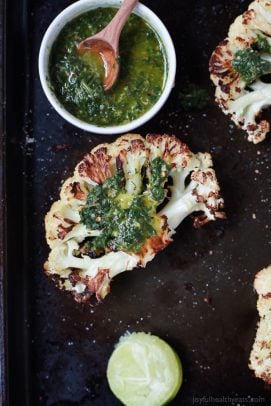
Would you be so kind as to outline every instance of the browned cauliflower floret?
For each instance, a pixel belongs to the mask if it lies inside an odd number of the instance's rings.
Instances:
[[[254,287],[259,296],[257,304],[257,308],[260,316],[260,319],[254,344],[250,356],[250,363],[249,367],[255,372],[256,377],[260,378],[269,384],[271,384],[271,356],[270,358],[271,350],[271,265],[258,272],[256,275],[254,283]]]
[[[195,211],[200,213],[194,218],[194,225],[199,226],[217,218],[224,218],[223,201],[219,194],[219,189],[210,155],[206,153],[193,154],[188,147],[174,136],[162,135],[148,135],[146,139],[136,134],[129,134],[119,138],[113,143],[99,145],[83,158],[76,168],[73,176],[65,181],[62,187],[59,200],[53,204],[45,219],[47,241],[51,249],[45,268],[47,275],[51,277],[60,288],[72,292],[77,301],[87,301],[94,293],[98,299],[104,298],[108,292],[111,279],[118,274],[138,266],[143,267],[161,250],[169,244],[175,229],[185,217]],[[168,186],[169,177],[172,185]]]
[[[271,85],[265,78],[271,71],[271,0],[256,0],[250,4],[247,11],[235,19],[229,30],[228,37],[217,46],[212,55],[210,61],[210,70],[211,78],[216,87],[215,99],[224,113],[229,115],[236,125],[247,131],[248,135],[248,140],[256,144],[264,140],[270,128],[269,122],[265,120],[261,120],[259,116],[262,110],[271,105]]]

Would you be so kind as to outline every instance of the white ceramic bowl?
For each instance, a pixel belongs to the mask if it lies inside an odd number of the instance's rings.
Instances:
[[[63,27],[70,21],[79,15],[92,9],[99,7],[115,7],[119,8],[121,4],[121,0],[79,0],[62,11],[51,23],[44,36],[41,44],[39,56],[39,73],[42,86],[45,93],[49,101],[55,109],[65,120],[82,129],[90,132],[102,134],[116,134],[128,132],[143,124],[152,118],[161,108],[167,99],[174,84],[176,69],[176,56],[172,40],[166,28],[159,18],[148,8],[140,3],[138,3],[133,12],[148,22],[150,26],[154,29],[159,36],[164,46],[165,51],[168,64],[168,69],[166,82],[162,94],[153,107],[140,117],[124,125],[102,127],[85,122],[77,118],[67,111],[59,101],[49,85],[48,80],[49,74],[48,70],[50,53],[52,46]]]

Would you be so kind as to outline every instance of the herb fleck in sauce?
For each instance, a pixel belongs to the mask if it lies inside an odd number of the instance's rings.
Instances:
[[[68,111],[79,119],[99,126],[118,125],[127,123],[139,117],[151,108],[158,99],[163,89],[167,71],[167,64],[163,47],[157,35],[143,19],[133,14],[129,18],[123,30],[120,41],[120,74],[117,82],[110,92],[105,93],[103,89],[103,68],[96,60],[88,55],[79,56],[76,49],[76,45],[85,38],[96,33],[109,23],[116,12],[115,8],[97,8],[79,16],[66,25],[60,33],[53,46],[50,57],[49,75],[51,85],[59,100]]]

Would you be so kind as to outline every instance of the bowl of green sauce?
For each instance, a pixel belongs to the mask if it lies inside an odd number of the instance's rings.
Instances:
[[[63,10],[50,25],[43,38],[39,55],[39,71],[42,87],[49,101],[56,110],[65,120],[82,129],[93,133],[112,134],[128,132],[150,120],[160,109],[167,99],[174,84],[176,68],[176,57],[174,47],[170,36],[166,28],[159,18],[147,7],[139,3],[130,16],[122,32],[120,40],[120,72],[117,82],[110,91],[105,92],[103,88],[103,68],[97,61],[88,54],[81,56],[77,53],[76,45],[82,40],[98,32],[108,24],[122,3],[118,0],[80,0]]]

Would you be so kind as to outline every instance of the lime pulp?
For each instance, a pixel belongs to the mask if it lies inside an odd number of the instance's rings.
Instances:
[[[142,332],[124,335],[120,340],[108,361],[107,376],[110,388],[117,398],[126,406],[161,406],[166,404],[174,398],[179,390],[182,383],[182,368],[180,359],[174,350],[163,340],[156,336]]]

